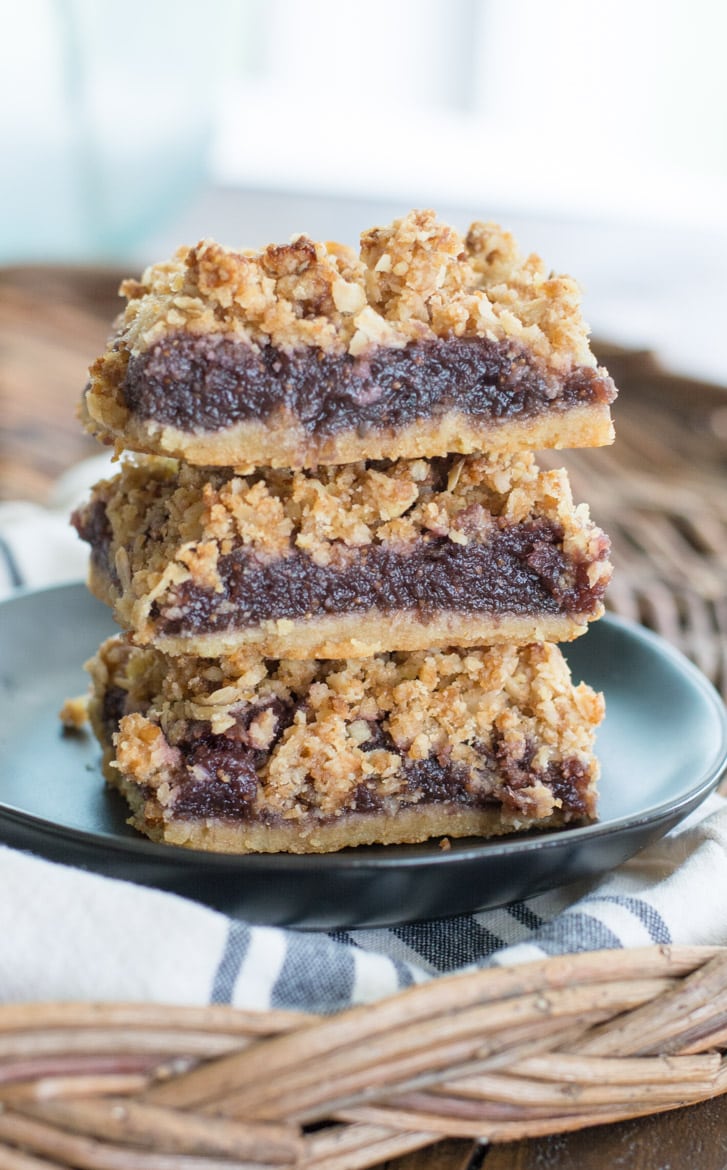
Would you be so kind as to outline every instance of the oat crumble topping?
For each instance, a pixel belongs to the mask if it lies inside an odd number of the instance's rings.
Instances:
[[[226,248],[209,239],[178,250],[172,260],[149,266],[140,280],[125,280],[120,289],[128,302],[120,323],[118,342],[128,353],[142,353],[167,334],[178,331],[232,334],[256,347],[270,344],[289,351],[304,345],[357,356],[378,345],[400,347],[412,341],[451,336],[518,340],[555,367],[576,364],[596,366],[588,345],[588,329],[581,316],[579,286],[568,276],[550,274],[537,255],[522,256],[511,234],[494,223],[475,222],[464,237],[429,210],[411,212],[387,227],[376,227],[362,234],[360,255],[340,244],[315,242],[304,235],[295,236],[288,245],[270,245],[260,250]],[[113,348],[106,357],[116,366],[122,351]],[[92,370],[93,377],[103,375],[104,358]]]
[[[228,469],[198,469],[170,460],[142,457],[126,463],[117,478],[97,484],[91,503],[104,502],[122,585],[137,597],[157,597],[166,587],[190,580],[206,589],[222,590],[217,562],[240,546],[251,546],[260,557],[275,558],[305,551],[317,565],[335,564],[345,552],[375,543],[408,546],[429,533],[459,544],[488,540],[498,520],[516,525],[538,517],[554,522],[562,530],[564,551],[573,560],[594,560],[593,572],[599,576],[611,573],[608,561],[599,558],[605,537],[591,522],[587,505],[574,506],[567,474],[563,469],[540,471],[531,453],[513,455],[455,457],[321,467],[314,471],[264,470],[241,476]]]
[[[132,648],[121,635],[104,643],[88,667],[93,681],[92,717],[97,725],[107,688],[119,687],[127,693],[127,712],[115,737],[117,767],[136,782],[154,788],[171,784],[192,725],[202,725],[215,735],[240,736],[239,727],[246,727],[250,743],[268,752],[258,772],[262,791],[260,808],[289,819],[305,818],[313,805],[322,816],[335,816],[348,807],[358,786],[374,778],[380,795],[397,796],[406,786],[405,763],[431,757],[471,768],[476,784],[493,785],[492,775],[483,764],[483,751],[496,740],[513,760],[526,759],[529,746],[537,749],[529,767],[535,773],[564,758],[580,761],[595,776],[597,768],[592,753],[595,728],[603,716],[603,699],[584,683],[574,686],[559,647],[549,644],[377,655],[368,659],[333,661],[266,660],[247,648],[213,662],[188,656],[171,659],[152,649]],[[558,802],[557,795],[536,776],[513,796],[520,814],[548,816]],[[379,726],[387,733],[395,750],[366,746]],[[281,705],[294,705],[294,717],[280,734],[277,713]]]

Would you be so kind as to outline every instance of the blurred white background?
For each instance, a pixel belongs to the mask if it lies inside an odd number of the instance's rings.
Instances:
[[[515,230],[524,248],[539,250],[551,267],[572,272],[584,286],[586,313],[598,335],[624,344],[653,346],[670,366],[727,383],[722,341],[727,315],[727,106],[727,7],[718,0],[278,0],[127,0],[122,7],[100,0],[5,0],[0,48],[0,140],[4,162],[0,215],[0,262],[121,262],[132,271],[203,235],[253,247],[298,231],[355,243],[360,230],[416,206],[430,206],[464,229],[472,218],[496,218]]]

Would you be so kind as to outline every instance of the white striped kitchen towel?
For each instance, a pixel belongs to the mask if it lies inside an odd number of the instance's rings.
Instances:
[[[238,922],[186,899],[53,863],[0,845],[0,1001],[95,999],[197,1004],[229,1003],[248,1008],[284,1007],[326,1012],[374,1000],[410,984],[473,965],[514,963],[565,952],[654,944],[727,944],[727,920],[723,892],[727,887],[727,801],[714,794],[679,828],[600,881],[552,892],[496,910],[439,921],[388,928],[331,932],[303,932]],[[48,509],[24,503],[0,504],[0,599],[19,587],[80,579],[85,573],[85,550],[66,522],[70,508],[109,467],[103,456],[79,467],[61,482]]]

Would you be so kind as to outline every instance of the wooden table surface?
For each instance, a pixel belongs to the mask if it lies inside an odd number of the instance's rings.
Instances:
[[[727,462],[727,398],[717,389],[697,383],[684,384],[659,372],[647,356],[613,353],[606,355],[623,393],[617,416],[619,441],[611,451],[579,453],[567,457],[578,496],[592,500],[595,517],[611,532],[624,575],[615,597],[615,609],[646,620],[686,648],[720,686],[727,686],[727,635],[727,506],[723,477]],[[115,294],[120,274],[102,270],[31,267],[0,270],[0,499],[21,498],[43,502],[54,479],[76,461],[98,452],[98,446],[81,432],[74,411],[89,362],[101,352],[112,319],[121,305]],[[727,1169],[727,1100],[723,1098],[664,1115],[504,1146],[480,1146],[469,1141],[450,1141],[387,1164],[387,1170],[562,1170],[690,1170]],[[671,484],[672,504],[659,507],[658,538],[623,526],[623,516],[656,515],[655,487],[663,493]]]

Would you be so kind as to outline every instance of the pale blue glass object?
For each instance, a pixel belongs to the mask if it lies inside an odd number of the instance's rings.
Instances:
[[[123,6],[91,0],[27,0],[9,10],[0,50],[0,146],[4,160],[0,197],[0,262],[39,260],[89,261],[122,257],[181,210],[205,180],[217,80],[228,51],[230,0],[205,0],[204,5],[178,0],[125,0]]]

